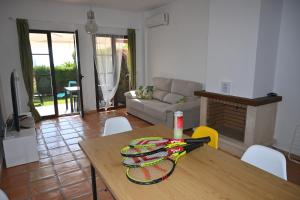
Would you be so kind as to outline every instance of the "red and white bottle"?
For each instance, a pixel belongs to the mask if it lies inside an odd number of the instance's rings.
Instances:
[[[178,111],[174,112],[174,138],[177,139],[181,139],[183,134],[183,112],[181,111]]]

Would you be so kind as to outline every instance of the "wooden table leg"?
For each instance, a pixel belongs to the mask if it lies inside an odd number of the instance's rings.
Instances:
[[[96,180],[96,176],[95,169],[91,163],[91,171],[92,185],[93,199],[93,200],[97,200],[97,193]]]

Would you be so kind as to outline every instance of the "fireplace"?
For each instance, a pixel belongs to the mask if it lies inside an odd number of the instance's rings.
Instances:
[[[246,149],[253,144],[272,145],[274,141],[273,137],[276,117],[277,103],[283,100],[281,96],[264,97],[252,99],[207,92],[205,91],[198,91],[194,94],[201,97],[200,114],[200,125],[205,125],[213,128],[217,130],[219,134],[219,147],[237,156],[241,156]]]

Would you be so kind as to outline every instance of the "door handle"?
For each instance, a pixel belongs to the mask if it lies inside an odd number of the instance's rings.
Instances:
[[[81,73],[80,75],[80,79],[84,78],[84,77]]]

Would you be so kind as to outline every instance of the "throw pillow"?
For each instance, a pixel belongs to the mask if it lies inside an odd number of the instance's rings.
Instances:
[[[136,94],[137,98],[142,99],[152,99],[153,95],[153,92],[154,86],[140,86],[136,92]]]

